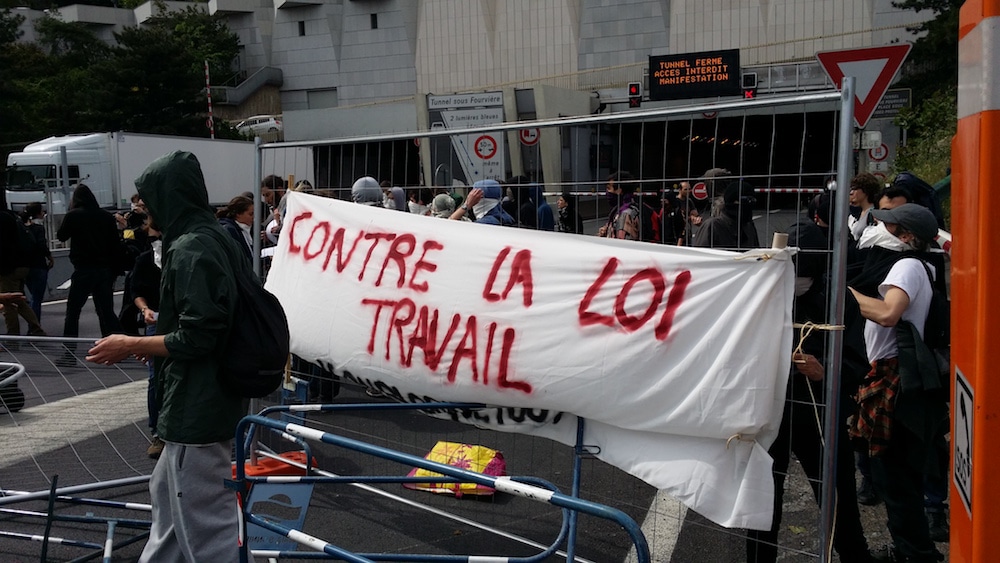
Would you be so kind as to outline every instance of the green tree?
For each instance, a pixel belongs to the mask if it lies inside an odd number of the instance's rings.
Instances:
[[[951,140],[955,133],[957,125],[956,105],[957,101],[955,87],[938,90],[918,105],[902,110],[895,123],[907,130],[909,137],[905,146],[900,149],[894,164],[896,171],[909,170],[932,184],[942,179],[950,166],[951,148]]]
[[[155,133],[206,136],[207,98],[205,91],[204,65],[207,60],[215,76],[224,75],[240,50],[238,37],[228,29],[223,21],[193,7],[169,13],[161,5],[159,12],[142,27],[129,28],[116,35],[117,46],[111,59],[100,72],[111,77],[116,89],[103,110],[120,126],[129,130]]]
[[[957,129],[958,33],[959,13],[964,0],[905,0],[892,2],[895,8],[918,11],[931,10],[933,18],[909,30],[919,35],[907,60],[899,86],[912,88],[914,106],[901,112],[895,122],[907,131],[907,144],[901,147],[893,166],[895,172],[909,170],[932,184],[944,178],[950,168],[951,158],[951,141]],[[950,200],[943,203],[949,219]]]
[[[47,56],[36,46],[18,42],[21,35],[19,28],[25,17],[12,13],[8,8],[0,12],[0,78],[0,121],[0,148],[4,154],[35,138],[39,118],[37,110],[38,95],[37,86],[39,80],[51,71]]]
[[[58,58],[60,63],[69,66],[89,66],[102,59],[107,57],[110,50],[107,44],[97,38],[83,22],[65,22],[51,15],[47,15],[35,22],[35,29],[38,35],[38,44],[51,55]]]
[[[12,13],[10,9],[5,9],[0,12],[0,46],[7,46],[12,44],[24,34],[18,29],[25,19],[22,15]]]
[[[109,45],[99,39],[83,24],[63,22],[56,17],[48,16],[35,21],[38,44],[17,43],[18,29],[25,19],[6,10],[0,12],[0,75],[6,78],[0,84],[0,143],[22,144],[51,135],[88,131],[126,130],[136,132],[207,136],[204,62],[208,60],[215,76],[225,76],[239,49],[238,37],[227,29],[223,21],[193,7],[169,13],[162,3],[156,3],[157,14],[141,27],[127,28],[115,35],[116,45]],[[216,135],[228,138],[239,138],[234,131],[223,130]],[[98,2],[92,4],[123,6],[124,2]]]
[[[147,28],[129,28],[116,35],[118,45],[113,56],[101,71],[115,87],[102,108],[109,121],[122,129],[139,132],[207,136],[202,114],[208,110],[204,100],[204,73],[198,71],[194,55],[186,51],[184,45],[166,29],[158,26]]]
[[[188,6],[182,11],[167,12],[163,11],[146,23],[169,31],[173,37],[193,59],[198,73],[203,73],[204,62],[208,61],[212,77],[228,76],[231,72],[231,66],[239,52],[239,38],[235,33],[231,32],[223,19],[208,14],[192,6]]]
[[[933,17],[925,22],[907,29],[920,37],[914,41],[913,48],[907,59],[899,86],[913,89],[914,99],[917,104],[932,96],[939,90],[957,84],[958,70],[958,30],[959,12],[964,0],[904,0],[893,2],[894,8],[919,12],[930,11]]]

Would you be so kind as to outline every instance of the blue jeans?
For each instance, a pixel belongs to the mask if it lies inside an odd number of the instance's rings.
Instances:
[[[41,304],[47,292],[48,268],[42,267],[40,268],[31,268],[25,281],[25,286],[30,296],[30,306],[38,320],[41,316]]]
[[[101,335],[106,336],[113,333],[121,333],[122,329],[119,320],[114,312],[113,299],[113,285],[115,277],[109,268],[102,268],[82,267],[74,270],[71,279],[71,285],[67,301],[66,314],[63,335],[67,337],[77,337],[79,333],[79,318],[88,297],[92,295],[95,309],[99,319]]]

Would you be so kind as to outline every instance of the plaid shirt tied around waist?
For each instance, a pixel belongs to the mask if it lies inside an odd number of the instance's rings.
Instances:
[[[896,396],[900,389],[900,380],[897,357],[873,361],[872,368],[860,385],[855,398],[858,405],[858,412],[849,419],[849,433],[852,437],[866,439],[870,456],[876,456],[887,448],[892,435],[893,417]]]

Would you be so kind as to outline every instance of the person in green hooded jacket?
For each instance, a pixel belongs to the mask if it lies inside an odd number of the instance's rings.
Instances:
[[[175,151],[154,161],[136,181],[138,191],[161,230],[163,242],[160,307],[156,336],[111,335],[97,341],[86,360],[108,366],[131,356],[154,361],[159,413],[156,432],[166,445],[153,471],[149,485],[153,509],[150,536],[139,561],[237,561],[239,528],[236,495],[223,485],[231,475],[231,445],[237,424],[249,407],[244,399],[224,393],[216,380],[234,314],[237,297],[235,274],[238,268],[250,269],[250,262],[228,234],[219,226],[210,203],[198,158],[188,152]]]

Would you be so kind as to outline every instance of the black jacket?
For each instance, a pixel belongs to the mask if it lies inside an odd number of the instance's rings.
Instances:
[[[15,214],[5,209],[0,209],[0,275],[10,274],[16,268],[26,266],[19,246],[17,228],[18,230],[17,221],[19,221]]]
[[[252,262],[252,250],[248,245],[245,239],[241,228],[236,221],[227,217],[219,219],[220,226],[235,240],[246,256]]]
[[[57,232],[57,238],[61,241],[70,241],[70,259],[75,268],[116,268],[121,260],[121,244],[116,222],[112,214],[100,208],[81,207],[70,210],[66,215]]]

